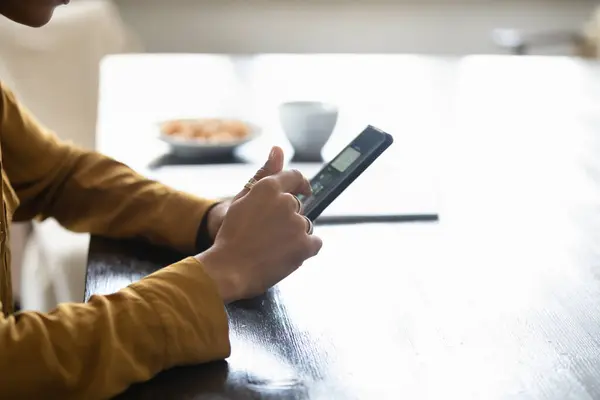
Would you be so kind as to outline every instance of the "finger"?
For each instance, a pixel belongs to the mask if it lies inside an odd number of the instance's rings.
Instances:
[[[264,171],[265,175],[260,178],[276,174],[282,171],[284,166],[284,153],[282,149],[278,146],[274,146],[271,150],[267,164],[268,164]]]
[[[307,197],[310,197],[312,194],[312,189],[311,185],[309,181],[305,176],[304,178],[304,182],[303,184],[296,194],[301,194]]]
[[[295,265],[300,266],[307,260],[315,256],[319,253],[321,249],[323,244],[321,238],[314,236],[305,236],[302,242],[301,248],[296,255],[296,260]]]
[[[253,177],[254,181],[258,182],[262,179],[269,176],[274,175],[282,171],[283,167],[284,159],[283,151],[279,146],[274,146],[271,151],[267,160],[263,166],[259,169]],[[234,201],[246,195],[250,190],[249,188],[245,187],[235,196]]]
[[[297,203],[297,209],[296,213],[301,214],[302,214],[303,210],[303,204],[301,200],[295,195],[293,195],[294,199]]]
[[[310,256],[308,257],[313,257],[317,255],[320,251],[323,245],[322,239],[317,236],[313,235],[312,235],[308,237],[309,241],[309,247],[308,252],[309,250]]]
[[[313,233],[314,227],[312,222],[308,217],[304,216],[306,227],[306,232],[308,235],[312,235]]]
[[[307,184],[310,189],[310,186],[306,179],[298,170],[293,169],[284,171],[270,177],[269,179],[273,179],[276,183],[281,191],[281,192],[285,193],[298,194],[307,190]]]
[[[289,209],[290,210],[295,213],[301,214],[302,208],[302,203],[298,197],[292,194],[286,193],[283,194],[286,204]]]

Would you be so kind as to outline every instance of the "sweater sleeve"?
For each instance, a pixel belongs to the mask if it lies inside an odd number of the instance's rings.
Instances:
[[[53,217],[66,228],[78,232],[84,232],[118,238],[131,237],[143,237],[156,244],[168,246],[188,254],[195,252],[198,229],[209,207],[214,204],[213,200],[199,198],[173,189],[142,177],[123,164],[97,153],[82,150],[77,147],[61,141],[51,132],[47,130],[19,103],[8,89],[0,86],[0,126],[3,168],[20,203],[14,214],[14,221]]]
[[[0,391],[4,399],[20,398],[103,399],[117,395],[132,384],[147,380],[162,370],[177,366],[201,363],[226,358],[230,353],[227,318],[224,306],[212,281],[203,271],[202,265],[194,258],[188,258],[155,273],[114,294],[106,296],[93,296],[87,304],[65,304],[48,314],[26,312],[7,317],[0,314]]]

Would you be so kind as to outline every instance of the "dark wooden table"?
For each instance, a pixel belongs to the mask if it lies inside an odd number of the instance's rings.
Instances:
[[[425,74],[440,85],[437,95],[409,85],[399,96],[404,109],[387,110],[402,115],[432,106],[444,129],[427,148],[434,149],[440,196],[436,206],[441,219],[436,223],[395,223],[316,227],[325,244],[320,255],[262,297],[229,306],[233,353],[225,362],[165,372],[152,381],[132,388],[120,398],[309,399],[600,399],[600,151],[600,68],[594,64],[559,58],[470,57],[458,60],[390,58],[397,70],[406,60],[404,71],[415,72],[421,85]],[[85,295],[112,292],[177,259],[178,255],[139,243],[92,238]],[[126,161],[126,155],[107,132],[119,114],[133,126],[135,117],[143,121],[141,109],[110,111],[105,103],[101,116],[100,149]],[[411,211],[404,202],[397,212]],[[403,100],[414,97],[413,109]],[[305,56],[304,67],[310,66],[310,56]],[[344,57],[329,62],[344,64]],[[198,174],[190,169],[189,181]],[[390,80],[395,76],[383,68]]]
[[[228,306],[231,323],[232,356],[224,363],[167,372],[150,383],[134,388],[122,398],[199,398],[211,394],[219,398],[381,398],[387,393],[399,392],[406,383],[396,378],[398,363],[390,361],[403,354],[411,354],[410,332],[403,332],[405,323],[414,324],[415,312],[425,306],[419,299],[419,284],[409,277],[426,264],[428,250],[417,246],[436,237],[436,228],[426,225],[409,227],[400,224],[391,226],[366,225],[347,227],[318,227],[319,233],[327,244],[319,257],[306,263],[301,270],[262,297]],[[177,259],[177,255],[145,245],[96,238],[92,241],[88,271],[88,293],[109,293]],[[413,249],[385,263],[385,249],[397,247],[400,241]],[[374,235],[380,236],[375,248],[370,244]],[[386,379],[384,385],[375,376]]]

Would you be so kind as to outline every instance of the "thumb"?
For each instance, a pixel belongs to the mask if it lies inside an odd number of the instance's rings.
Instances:
[[[254,180],[258,181],[268,176],[277,174],[283,170],[284,156],[283,151],[279,146],[274,146],[271,151],[267,160],[263,166],[259,169],[253,177]],[[234,201],[244,196],[249,192],[248,188],[244,187],[238,194],[234,199]]]

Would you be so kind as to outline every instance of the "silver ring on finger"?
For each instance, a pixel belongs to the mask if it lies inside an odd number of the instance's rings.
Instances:
[[[306,232],[308,235],[312,235],[313,233],[314,227],[313,223],[308,217],[304,216],[304,217],[307,222],[308,226]]]
[[[295,195],[292,195],[296,201],[297,203],[297,213],[300,214],[302,210],[302,204],[301,200]]]

